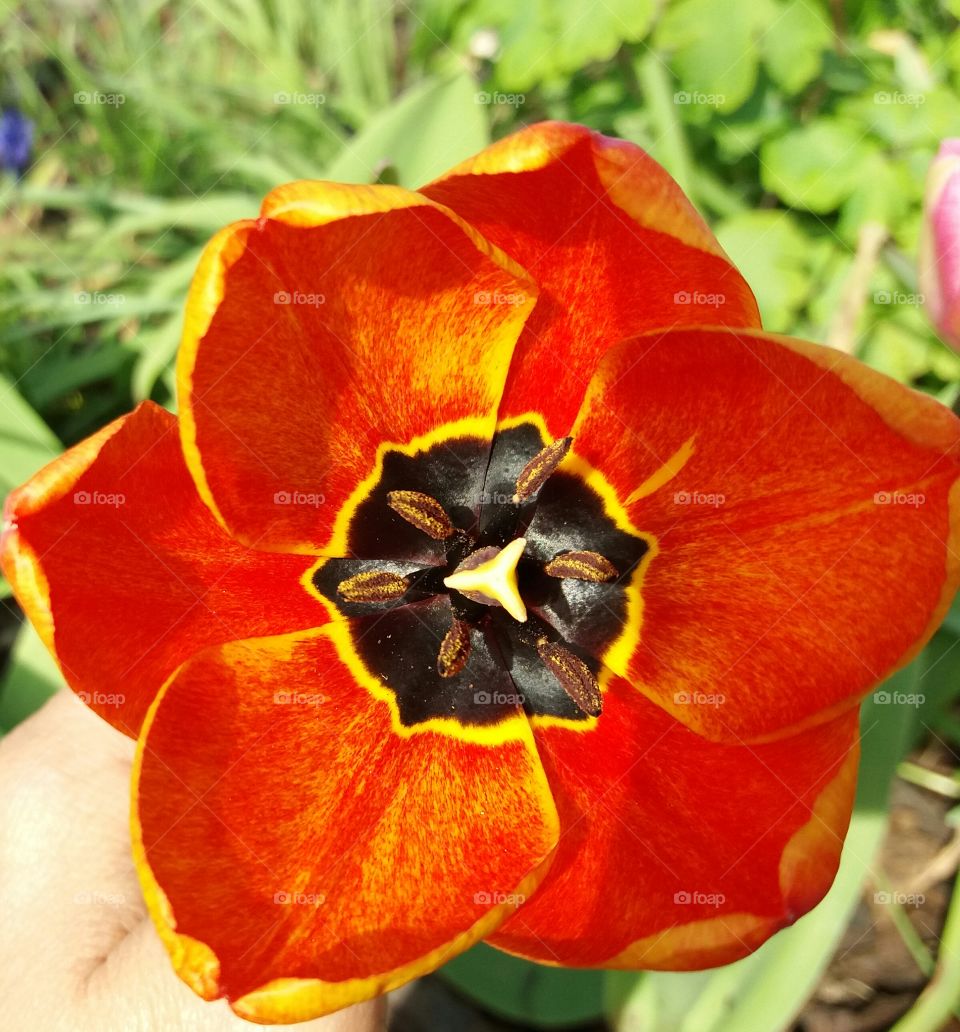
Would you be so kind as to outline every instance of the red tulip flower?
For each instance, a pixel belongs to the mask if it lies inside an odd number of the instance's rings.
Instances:
[[[859,700],[924,646],[958,587],[958,419],[937,403],[825,347],[763,333],[751,291],[672,180],[640,149],[575,126],[543,123],[502,141],[420,190],[299,181],[271,192],[259,218],[228,226],[207,246],[190,293],[178,367],[179,419],[148,402],[66,453],[9,498],[2,567],[71,686],[104,718],[139,742],[133,780],[133,848],[147,904],[179,975],[204,998],[226,997],[237,1014],[259,1022],[301,1021],[382,992],[436,967],[479,940],[546,964],[693,970],[738,959],[817,904],[834,878],[856,782]]]

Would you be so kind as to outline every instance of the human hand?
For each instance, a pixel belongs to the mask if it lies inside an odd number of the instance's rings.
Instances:
[[[4,927],[0,945],[0,993],[5,1013],[38,1032],[247,1032],[258,1027],[235,1017],[224,1000],[206,1004],[177,978],[145,908],[132,860],[129,824],[130,773],[135,744],[89,710],[69,691],[62,691],[0,742],[0,896]],[[384,1025],[384,1001],[375,1000],[294,1027],[300,1032],[374,1032]]]

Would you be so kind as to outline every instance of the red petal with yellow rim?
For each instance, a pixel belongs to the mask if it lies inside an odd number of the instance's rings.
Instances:
[[[207,999],[225,994],[239,1014],[262,1022],[304,1020],[376,994],[429,970],[492,931],[540,881],[557,839],[557,816],[527,722],[512,721],[510,736],[494,747],[431,731],[401,735],[393,727],[389,707],[358,686],[339,658],[325,630],[312,634],[238,642],[200,654],[172,679],[143,728],[136,770],[135,855],[147,903],[180,976]]]
[[[828,348],[745,331],[693,330],[639,337],[612,350],[600,367],[573,431],[576,451],[605,474],[638,527],[657,540],[642,583],[642,624],[634,654],[613,665],[674,717],[712,739],[753,739],[782,733],[849,705],[919,651],[945,614],[960,579],[960,521],[957,516],[960,421],[941,405]]]
[[[858,754],[857,714],[854,710],[818,728],[777,742],[753,746],[713,743],[697,736],[640,694],[624,680],[614,677],[605,695],[604,712],[592,731],[580,732],[546,726],[536,730],[537,744],[557,803],[562,831],[554,863],[534,897],[488,941],[506,950],[551,963],[628,968],[694,969],[727,963],[746,955],[772,934],[813,907],[832,884],[852,806]]]
[[[175,417],[152,403],[145,403],[55,460],[7,499],[0,562],[16,596],[58,662],[69,685],[98,713],[126,734],[136,737],[147,709],[168,675],[201,648],[244,636],[313,627],[326,622],[326,611],[298,582],[309,565],[302,557],[270,555],[247,549],[228,537],[200,500],[183,461]]]
[[[227,228],[208,245],[191,289],[178,371],[185,455],[203,497],[231,532],[250,545],[284,551],[338,553],[330,540],[337,511],[373,468],[378,447],[387,442],[405,443],[453,421],[470,421],[474,431],[490,434],[515,341],[534,302],[535,289],[523,272],[450,214],[420,195],[394,187],[368,187],[306,182],[280,187],[265,199],[261,219]]]
[[[635,145],[606,137],[576,125],[546,121],[501,140],[420,191],[452,209],[523,266],[540,286],[540,298],[518,345],[501,411],[504,418],[531,410],[542,411],[552,434],[560,437],[568,431],[597,362],[607,348],[626,337],[659,327],[711,324],[760,327],[760,320],[752,293],[684,194],[662,167]]]

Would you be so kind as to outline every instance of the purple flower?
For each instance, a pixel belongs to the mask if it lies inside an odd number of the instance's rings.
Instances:
[[[0,168],[12,171],[18,176],[22,175],[29,162],[33,133],[33,123],[16,109],[11,108],[4,110],[0,116]]]

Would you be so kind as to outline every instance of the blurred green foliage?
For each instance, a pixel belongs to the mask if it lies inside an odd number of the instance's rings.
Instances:
[[[0,495],[60,451],[147,396],[173,407],[172,367],[187,286],[203,242],[223,223],[256,214],[261,196],[277,183],[302,177],[417,184],[523,123],[549,117],[577,121],[639,143],[666,166],[709,220],[757,294],[767,328],[833,342],[882,370],[952,403],[960,386],[960,358],[939,341],[924,317],[914,273],[925,172],[941,138],[960,133],[960,3],[902,0],[749,0],[608,0],[595,6],[564,0],[421,0],[330,0],[321,6],[293,0],[32,0],[0,8],[0,106],[19,106],[37,125],[34,160],[22,181],[0,177]],[[454,983],[508,1017],[544,1025],[593,1016],[604,1006],[619,1029],[774,1032],[790,1023],[827,962],[860,893],[886,819],[887,792],[896,763],[918,735],[934,732],[957,747],[960,617],[953,615],[922,658],[899,675],[928,699],[912,728],[896,706],[864,709],[865,775],[840,878],[822,907],[752,957],[717,972],[686,975],[566,975],[479,949],[450,966]],[[17,723],[57,686],[57,673],[32,630],[24,629],[15,643],[0,700],[0,731]],[[960,946],[944,935],[938,988],[904,1027],[934,1030],[957,1002],[942,991],[956,976]]]

